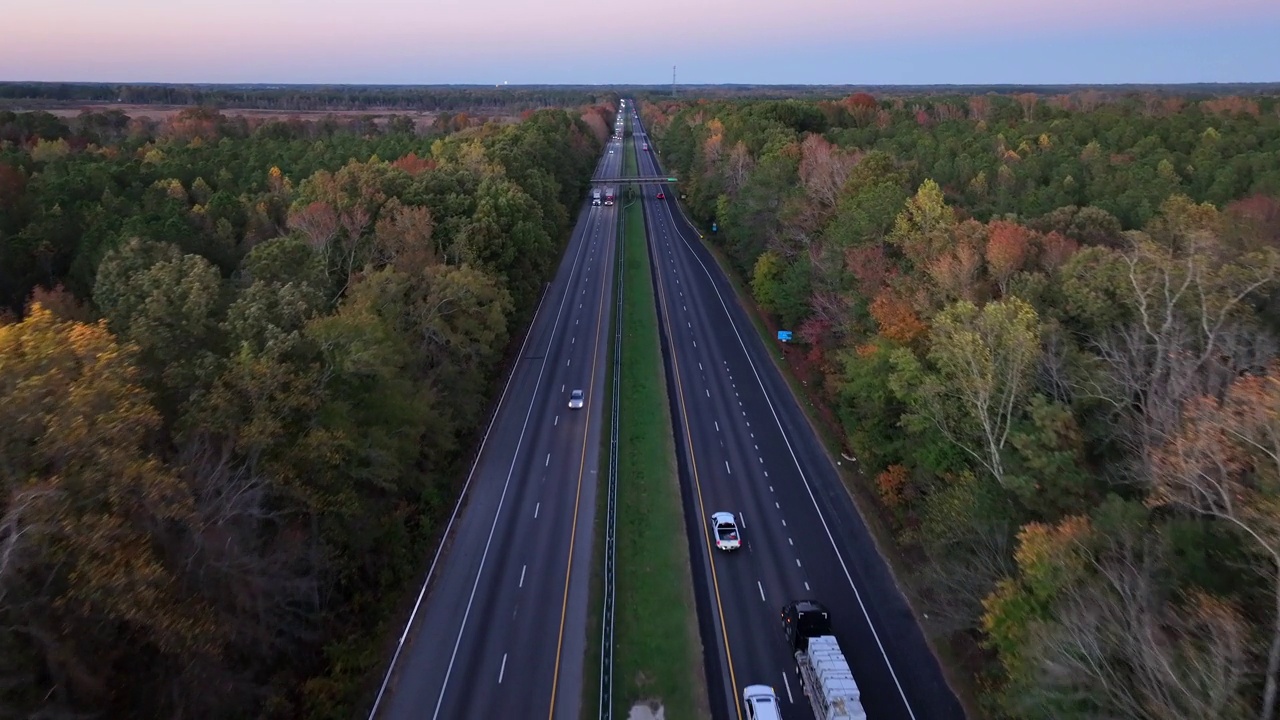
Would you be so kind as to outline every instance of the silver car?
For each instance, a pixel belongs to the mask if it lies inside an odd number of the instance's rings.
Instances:
[[[571,392],[568,406],[571,409],[581,409],[584,405],[584,391],[580,389],[576,389]]]

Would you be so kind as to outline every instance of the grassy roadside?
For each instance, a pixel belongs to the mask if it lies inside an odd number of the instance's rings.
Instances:
[[[821,388],[808,386],[797,377],[792,367],[779,352],[770,352],[769,356],[797,398],[811,427],[837,463],[836,469],[875,542],[879,553],[887,562],[899,588],[924,632],[925,639],[939,659],[942,671],[969,717],[981,717],[978,688],[972,675],[966,668],[967,661],[951,644],[934,637],[929,630],[929,622],[924,618],[913,588],[901,579],[911,576],[918,560],[909,556],[898,543],[873,484],[874,479],[863,474],[854,463],[843,460],[844,441],[837,429],[821,417],[815,403],[825,401],[820,395]],[[699,227],[703,243],[733,287],[738,303],[743,307],[766,347],[777,348],[776,332],[770,328],[746,284],[733,269],[727,257],[707,238],[707,234]]]
[[[613,409],[611,401],[614,381],[615,338],[620,319],[616,310],[616,303],[611,303],[604,390],[610,399],[602,403],[603,411],[600,422],[605,431],[601,433],[596,515],[593,525],[593,544],[587,625],[587,642],[585,650],[582,702],[580,712],[581,720],[599,720],[599,711],[601,671],[600,656],[603,629],[602,625],[604,580],[605,526],[608,510],[607,469],[610,463]],[[614,293],[620,290],[619,278],[622,268],[622,260],[619,254],[616,261]],[[614,242],[620,238],[622,228],[620,222]]]
[[[642,208],[637,200],[623,208],[623,325],[618,472],[616,548],[617,562],[614,667],[614,718],[626,718],[631,706],[641,702],[661,703],[668,718],[706,717],[709,711],[698,636],[690,566],[658,331],[658,325]],[[636,175],[635,147],[629,138],[624,149],[627,175]]]

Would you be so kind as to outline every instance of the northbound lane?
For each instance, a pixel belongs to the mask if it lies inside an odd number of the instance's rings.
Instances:
[[[584,204],[556,276],[545,292],[437,555],[370,717],[422,720],[511,717],[579,718],[592,544],[610,303],[613,291],[617,206]],[[610,141],[596,171],[597,178],[617,177],[621,168],[621,143]],[[587,392],[583,409],[568,409],[568,399],[575,388]]]
[[[774,686],[788,720],[813,717],[794,672],[795,664],[782,633],[779,611],[783,603],[802,598],[817,599],[831,609],[836,634],[860,688],[867,715],[874,719],[943,720],[965,717],[962,708],[946,684],[938,664],[822,446],[735,297],[731,286],[682,214],[670,187],[661,187],[665,200],[646,190],[645,213],[669,374],[677,443],[680,447],[693,561],[702,565],[706,578],[699,602],[705,648],[718,654],[708,658],[709,682],[722,688],[711,696],[716,717],[742,719],[741,688],[758,683]],[[745,549],[729,553],[716,552],[709,534],[708,517],[721,509],[740,514]],[[651,146],[640,154],[640,174],[659,175],[662,171]],[[648,141],[636,122],[637,148]]]

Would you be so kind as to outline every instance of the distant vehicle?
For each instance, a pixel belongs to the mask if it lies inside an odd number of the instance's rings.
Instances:
[[[787,604],[781,611],[785,634],[794,652],[797,674],[801,679],[804,694],[808,698],[816,720],[866,720],[867,716],[860,701],[860,691],[844,656],[832,632],[829,614],[824,606],[813,600],[799,600]]]
[[[750,685],[743,689],[743,698],[748,720],[781,720],[781,715],[779,709],[779,701],[772,687],[765,685]]]
[[[721,550],[728,551],[739,549],[741,545],[740,535],[733,513],[721,511],[712,514],[712,523],[716,547]]]
[[[584,391],[580,389],[576,389],[571,392],[569,403],[568,405],[570,409],[581,409],[584,404]]]
[[[649,151],[649,147],[647,143],[648,142],[644,143],[642,149],[647,151],[648,149]]]
[[[615,202],[615,189],[611,186],[604,189],[604,200],[603,204],[606,206],[612,206]]]
[[[601,189],[593,189],[592,194],[592,205],[596,206],[601,205]]]
[[[660,200],[665,199],[665,195],[662,191],[658,191],[655,198]]]

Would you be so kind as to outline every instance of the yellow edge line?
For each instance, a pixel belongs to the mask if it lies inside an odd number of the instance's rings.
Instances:
[[[658,283],[659,295],[664,311],[664,321],[668,334],[670,351],[672,355],[677,391],[696,491],[698,498],[700,521],[712,574],[713,586],[731,682],[735,709],[738,719],[742,720],[742,713],[730,647],[727,627],[725,623],[713,552],[707,524],[703,519],[707,517],[701,489],[696,457],[690,430],[680,372],[678,357],[670,324],[670,316],[663,283],[660,278]],[[654,267],[661,277],[662,273],[660,259]]]
[[[584,431],[582,453],[576,491],[569,552],[568,556],[555,663],[549,713],[549,720],[554,718],[559,671],[561,662],[562,644],[567,611],[567,602],[576,536],[576,525],[578,520],[582,483],[585,471],[585,461],[591,417],[591,404],[586,402],[587,416]],[[599,344],[601,328],[603,323],[603,306],[606,294],[602,288],[599,302],[597,324],[593,352],[593,360],[591,378],[588,388],[594,388],[594,382],[599,362]]]

